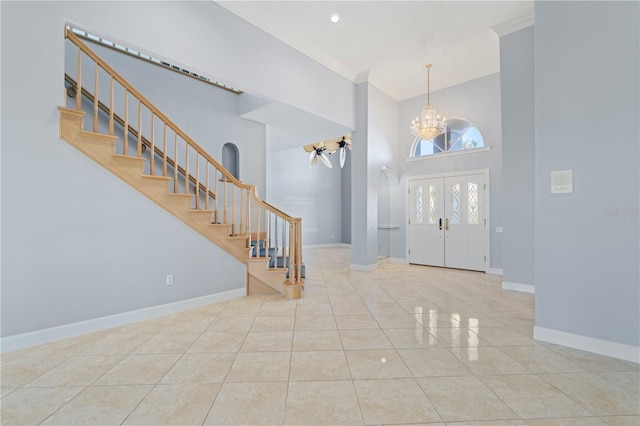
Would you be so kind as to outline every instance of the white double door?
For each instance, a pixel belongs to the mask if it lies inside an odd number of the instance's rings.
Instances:
[[[409,238],[409,262],[413,264],[429,265],[472,270],[485,271],[485,245],[486,223],[485,188],[485,174],[472,174],[467,175],[410,180],[409,195],[410,199]]]

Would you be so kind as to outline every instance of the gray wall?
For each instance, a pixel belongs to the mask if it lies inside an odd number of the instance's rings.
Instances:
[[[308,168],[309,154],[300,146],[292,149],[267,153],[266,159],[268,180],[267,184],[268,202],[291,216],[302,218],[302,231],[303,245],[332,244],[340,243],[342,239],[342,194],[341,171],[337,152],[329,157],[334,167],[330,169],[319,161],[315,167]]]
[[[401,102],[399,108],[399,161],[397,161],[403,183],[399,188],[403,195],[395,199],[406,200],[406,182],[409,177],[481,169],[490,169],[490,212],[491,218],[490,241],[490,268],[502,268],[502,234],[495,233],[495,226],[502,226],[502,152],[500,78],[499,73],[484,77],[431,93],[431,101],[441,116],[460,116],[474,123],[482,135],[485,146],[492,146],[491,151],[443,157],[428,157],[411,161],[405,161],[409,156],[411,146],[414,138],[409,129],[410,123],[421,110],[426,102],[426,94]],[[400,244],[392,246],[391,257],[406,258],[406,222],[404,218],[401,223]],[[406,201],[397,204],[401,217],[405,218]]]
[[[356,130],[352,135],[351,189],[351,264],[361,268],[370,266],[376,263],[377,259],[375,236],[374,230],[377,226],[376,219],[369,216],[377,214],[377,200],[369,206],[371,195],[369,189],[368,153],[370,148],[368,142],[368,114],[369,82],[363,82],[356,86]]]
[[[341,201],[342,221],[342,236],[341,243],[346,244],[351,244],[352,233],[351,220],[351,198],[352,188],[351,181],[352,159],[353,153],[349,151],[347,160],[341,174],[342,197]]]
[[[638,214],[640,191],[639,142],[640,138],[639,65],[640,61],[639,4],[635,2],[536,2],[535,57],[535,131],[536,137],[535,169],[536,175],[535,230],[536,326],[638,347],[640,343],[640,329],[638,315],[640,311],[639,234],[640,228]],[[573,169],[574,189],[572,194],[550,194],[550,171]]]
[[[501,37],[500,41],[502,124],[503,218],[504,229],[503,240],[503,281],[514,284],[534,285],[534,194],[535,182],[534,159],[535,150],[534,107],[534,27],[532,26]]]

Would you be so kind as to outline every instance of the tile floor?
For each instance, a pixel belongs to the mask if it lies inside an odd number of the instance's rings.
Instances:
[[[639,365],[532,340],[534,296],[501,290],[500,277],[478,273],[385,263],[371,272],[351,272],[349,249],[317,249],[304,252],[308,275],[304,298],[294,302],[271,296],[246,297],[2,355],[1,424],[6,425],[226,424],[345,425],[369,424],[508,425],[640,425]]]

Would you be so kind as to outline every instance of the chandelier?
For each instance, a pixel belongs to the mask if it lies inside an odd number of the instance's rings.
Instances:
[[[428,64],[426,66],[428,74],[427,89],[427,104],[423,109],[419,117],[417,117],[412,121],[410,129],[413,135],[419,137],[424,140],[429,140],[433,139],[440,134],[446,131],[446,118],[441,119],[434,107],[430,105],[430,69],[432,65]]]

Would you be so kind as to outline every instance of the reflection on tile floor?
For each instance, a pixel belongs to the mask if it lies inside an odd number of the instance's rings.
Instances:
[[[385,263],[370,272],[350,271],[348,248],[306,250],[307,278],[303,300],[289,301],[279,296],[250,296],[2,355],[1,424],[12,425],[222,424],[339,425],[374,424],[487,425],[640,425],[640,366],[631,363],[532,340],[534,301],[533,295],[502,290],[500,277],[478,273]]]

